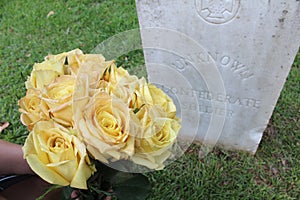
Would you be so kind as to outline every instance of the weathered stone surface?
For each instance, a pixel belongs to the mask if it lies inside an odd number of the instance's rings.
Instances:
[[[169,95],[173,97],[178,107],[183,126],[179,136],[201,141],[213,145],[217,143],[227,148],[244,150],[255,154],[263,133],[267,125],[299,47],[300,37],[300,0],[248,0],[244,1],[236,0],[136,0],[146,64],[149,80],[161,86]]]

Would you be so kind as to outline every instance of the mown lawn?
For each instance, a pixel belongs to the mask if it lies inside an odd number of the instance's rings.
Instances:
[[[147,174],[153,185],[153,190],[148,200],[173,199],[284,199],[300,199],[300,64],[300,55],[298,54],[267,129],[263,137],[262,142],[255,156],[251,156],[246,153],[230,152],[216,148],[212,153],[199,161],[198,156],[198,147],[194,145],[178,160],[164,170]],[[134,0],[86,0],[82,1],[76,0],[69,1],[49,0],[44,1],[20,0],[0,0],[0,96],[0,121],[9,121],[11,125],[1,134],[0,138],[17,143],[22,144],[28,132],[24,126],[20,123],[17,102],[25,93],[24,81],[29,74],[34,62],[41,62],[48,53],[56,54],[61,52],[79,48],[88,53],[92,51],[94,47],[106,39],[120,32],[139,27],[138,26]],[[137,66],[143,63],[142,51],[135,51],[118,58],[118,64],[133,70]]]

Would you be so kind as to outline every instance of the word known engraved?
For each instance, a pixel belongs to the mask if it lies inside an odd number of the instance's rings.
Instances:
[[[238,60],[233,58],[233,57],[226,54],[221,54],[217,52],[213,53],[208,52],[208,54],[200,53],[196,54],[196,62],[200,63],[209,62],[211,58],[212,59],[216,62],[218,67],[221,68],[225,68],[223,69],[229,70],[238,78],[242,80],[246,80],[254,76],[254,74],[250,68]],[[181,58],[175,60],[172,64],[172,66],[173,66],[179,70],[185,70],[188,65],[193,65],[194,62],[195,64],[195,60],[190,57],[186,57],[186,58],[181,57]]]

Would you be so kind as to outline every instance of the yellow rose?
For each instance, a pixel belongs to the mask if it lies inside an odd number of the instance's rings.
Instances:
[[[89,96],[92,96],[100,90],[103,91],[108,91],[108,82],[105,81],[101,79],[103,79],[103,75],[108,66],[109,66],[115,61],[109,61],[105,62],[104,57],[101,55],[87,54],[82,58],[82,61],[80,69],[77,75],[76,91],[83,87],[87,92]],[[85,59],[90,58],[90,61]],[[75,92],[80,95],[82,94],[77,92]],[[76,93],[75,96],[76,98]]]
[[[30,89],[28,90],[27,91],[26,96],[19,100],[18,103],[19,107],[20,107],[19,111],[21,112],[21,122],[28,127],[29,130],[32,130],[34,124],[38,122],[38,121],[49,120],[49,116],[48,112],[49,108],[45,102],[41,99],[41,96],[40,91],[34,89]]]
[[[129,79],[133,79],[134,81],[138,78],[135,76],[133,76],[128,73],[128,71],[121,67],[118,67],[116,66],[114,61],[111,61],[109,65],[107,66],[105,71],[103,74],[103,80],[104,80],[113,84],[117,84],[122,80],[128,81],[129,82],[133,82]]]
[[[57,55],[49,55],[45,57],[45,61],[41,63],[35,63],[32,71],[30,76],[25,84],[27,89],[34,88],[41,89],[49,84],[53,81],[58,77],[62,75],[75,75],[77,74],[81,64],[81,62],[86,60],[86,57],[90,57],[89,54],[84,55],[80,49],[76,49],[71,51],[62,53]],[[103,58],[101,61],[104,59],[102,55],[98,55],[99,58]]]
[[[49,108],[49,114],[53,120],[62,125],[69,127],[73,127],[74,123],[73,118],[72,101],[73,93],[75,85],[75,77],[68,75],[64,75],[55,79],[54,81],[44,88],[42,96],[42,98],[46,103]]]
[[[45,57],[46,62],[47,61],[58,62],[62,65],[64,66],[64,75],[76,75],[80,67],[81,59],[84,55],[82,51],[79,49],[74,49],[74,50],[67,52],[62,53],[57,55],[51,55],[51,54]]]
[[[150,84],[144,84],[139,88],[135,94],[135,98],[132,100],[132,104],[134,108],[139,108],[145,104],[150,105],[158,105],[162,107],[165,111],[167,113],[167,117],[172,118],[174,118],[176,114],[176,107],[174,104],[172,99],[160,89],[155,86],[156,85]]]
[[[24,157],[33,171],[46,181],[52,184],[57,184],[63,186],[69,185],[72,187],[82,189],[87,189],[86,181],[93,173],[95,169],[91,164],[87,154],[85,146],[78,138],[71,134],[69,130],[51,121],[40,121],[34,126],[33,130],[26,139],[23,149]]]
[[[122,68],[117,68],[113,60],[109,61],[105,61],[104,56],[100,55],[87,54],[81,57],[81,67],[77,75],[77,82],[76,86],[77,86],[76,90],[85,85],[84,87],[88,88],[88,95],[92,96],[99,91],[106,92],[111,95],[123,100],[126,103],[130,102],[131,97],[132,97],[134,92],[139,86],[141,81],[135,76],[130,76],[126,70]]]
[[[105,62],[105,59],[103,55],[99,54],[84,54],[79,57],[80,59],[81,64],[89,65],[90,66],[95,69],[96,69],[99,68],[97,69],[105,68],[108,63],[109,65],[109,62]]]
[[[171,154],[170,150],[176,139],[179,131],[181,127],[177,118],[174,119],[170,118],[164,117],[164,112],[160,107],[150,106],[152,107],[143,106],[136,114],[139,119],[142,128],[142,132],[136,137],[135,144],[135,153],[131,160],[137,164],[142,165],[147,167],[150,169],[156,169],[158,170],[164,168],[164,162],[169,158]]]
[[[107,164],[110,161],[114,161],[122,159],[126,159],[134,153],[134,141],[135,127],[134,120],[130,118],[135,116],[128,108],[127,104],[117,99],[113,98],[106,93],[100,92],[91,98],[90,98],[88,103],[84,105],[79,102],[74,105],[75,111],[75,122],[90,154],[96,159]]]
[[[47,61],[59,61],[59,62],[64,64],[64,74],[67,75],[77,75],[79,70],[81,69],[82,65],[96,66],[99,68],[98,66],[103,64],[105,62],[105,58],[100,54],[83,54],[83,53],[80,49],[76,49],[71,51],[62,53],[57,55],[48,55],[46,58]]]
[[[27,89],[34,88],[41,89],[45,86],[49,84],[57,77],[61,75],[64,75],[64,65],[62,62],[55,60],[46,60],[45,62],[39,63],[34,64],[33,69],[30,76],[26,82],[26,87]]]
[[[121,99],[126,103],[130,103],[135,91],[140,87],[140,85],[146,83],[145,79],[139,79],[135,76],[129,74],[128,71],[121,67],[117,67],[113,61],[106,69],[103,74],[103,76],[102,80],[106,82],[107,82],[106,89],[106,90],[109,94]]]

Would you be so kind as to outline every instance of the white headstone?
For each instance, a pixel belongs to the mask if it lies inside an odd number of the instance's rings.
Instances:
[[[149,81],[161,86],[174,100],[177,105],[183,126],[179,136],[195,139],[212,145],[216,143],[227,148],[242,150],[255,153],[260,142],[263,133],[268,123],[296,54],[299,49],[300,37],[300,0],[294,0],[143,0],[136,0],[136,2]]]

